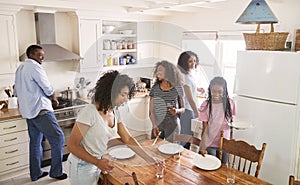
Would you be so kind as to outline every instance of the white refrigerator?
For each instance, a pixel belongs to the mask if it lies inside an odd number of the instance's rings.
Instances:
[[[254,124],[253,128],[242,130],[234,130],[233,135],[234,139],[240,139],[244,140],[258,148],[265,142],[267,145],[259,178],[267,181],[275,185],[281,185],[288,184],[288,178],[291,173],[299,178],[299,147],[300,139],[299,135],[300,109],[300,53],[292,52],[268,51],[238,51],[235,86],[235,94],[238,95],[234,98],[236,105],[236,115],[235,120]]]

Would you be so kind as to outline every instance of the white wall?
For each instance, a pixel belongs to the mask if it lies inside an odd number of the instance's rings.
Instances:
[[[235,22],[249,4],[251,0],[229,0],[222,3],[216,3],[216,8],[206,9],[202,9],[201,12],[188,14],[189,13],[182,13],[175,15],[170,16],[162,18],[162,22],[168,22],[169,24],[173,24],[173,26],[169,26],[169,29],[165,29],[162,31],[166,31],[169,36],[173,38],[172,43],[178,43],[174,45],[182,46],[181,45],[182,32],[173,31],[176,27],[185,31],[224,31],[247,30],[253,30],[254,33],[257,25],[251,25],[239,24],[235,23]],[[266,0],[275,15],[278,18],[279,22],[278,24],[274,24],[275,32],[290,32],[288,39],[293,42],[293,49],[295,42],[295,30],[300,28],[300,13],[299,9],[300,5],[300,0]],[[166,52],[163,48],[161,55],[174,61],[174,56],[179,56],[180,52],[173,49],[172,52]],[[270,25],[262,25],[261,28],[268,32],[270,31]]]

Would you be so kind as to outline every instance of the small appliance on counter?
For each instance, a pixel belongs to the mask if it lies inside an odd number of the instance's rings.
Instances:
[[[149,77],[140,77],[140,81],[146,83],[146,87],[147,89],[151,89],[153,84],[153,79]]]

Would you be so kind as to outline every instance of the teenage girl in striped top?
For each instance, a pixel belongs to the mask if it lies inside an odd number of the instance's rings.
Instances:
[[[156,137],[161,130],[160,137],[165,139],[173,143],[173,135],[176,133],[180,133],[180,124],[179,120],[178,115],[184,112],[184,105],[182,97],[183,96],[182,79],[181,73],[175,65],[167,61],[162,61],[157,63],[154,72],[156,79],[155,83],[152,88],[150,92],[150,111],[149,115],[153,126],[152,134],[152,138]]]

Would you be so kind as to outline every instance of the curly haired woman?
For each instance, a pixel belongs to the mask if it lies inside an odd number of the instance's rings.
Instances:
[[[136,140],[130,135],[121,120],[118,107],[127,102],[133,96],[134,90],[134,83],[132,79],[125,74],[121,74],[117,71],[109,71],[102,76],[98,81],[95,88],[94,102],[88,105],[80,111],[77,119],[72,131],[68,144],[68,149],[71,153],[68,158],[69,166],[69,178],[72,185],[96,185],[99,178],[100,171],[107,172],[111,171],[113,167],[109,160],[101,157],[107,152],[107,145],[109,140],[115,138],[120,137],[120,140],[126,144],[149,163],[155,163],[154,159],[146,153],[143,150]]]
[[[175,133],[180,134],[180,125],[178,115],[184,112],[184,105],[182,97],[183,94],[181,73],[175,65],[167,61],[162,61],[157,63],[154,72],[156,79],[155,83],[152,88],[150,92],[150,117],[153,127],[152,138],[157,136],[160,130],[162,134],[159,136],[173,143],[173,136]]]

